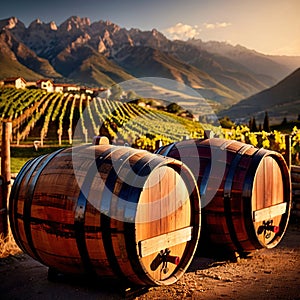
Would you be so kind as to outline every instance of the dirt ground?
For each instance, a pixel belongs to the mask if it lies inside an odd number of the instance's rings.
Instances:
[[[132,289],[125,293],[125,288],[114,282],[103,282],[99,279],[96,283],[80,278],[68,278],[63,276],[54,282],[47,279],[48,268],[35,261],[26,255],[21,254],[0,259],[0,299],[80,299],[121,299],[125,297],[138,300],[147,299],[276,299],[300,299],[300,223],[293,222],[289,227],[281,243],[275,248],[270,250],[264,249],[255,251],[251,256],[236,262],[224,260],[200,257],[195,257],[185,275],[176,283],[170,286],[150,288],[149,290],[141,290],[135,293]]]

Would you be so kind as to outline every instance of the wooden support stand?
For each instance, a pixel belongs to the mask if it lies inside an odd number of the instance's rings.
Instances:
[[[10,142],[12,131],[12,122],[2,122],[2,133],[1,156],[1,183],[0,206],[0,235],[1,233],[5,236],[3,237],[7,236],[8,232],[7,208],[7,205],[11,187],[10,154]]]

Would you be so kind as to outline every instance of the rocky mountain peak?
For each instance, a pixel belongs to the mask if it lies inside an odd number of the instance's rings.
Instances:
[[[92,38],[86,33],[80,36],[75,40],[71,43],[71,48],[74,49],[75,49],[80,46],[85,44]]]
[[[30,30],[39,30],[43,27],[44,23],[45,22],[43,22],[39,19],[37,19],[32,22],[30,24],[28,28]]]
[[[72,31],[86,27],[89,27],[91,24],[90,19],[86,17],[80,18],[82,17],[75,16],[73,16],[67,19],[67,20],[60,25],[60,29],[68,31]]]
[[[104,42],[107,46],[112,47],[114,43],[110,36],[110,34],[108,30],[107,29],[104,31],[103,40]]]
[[[112,21],[107,20],[105,21],[104,22],[106,26],[114,25],[114,23],[110,22]]]
[[[7,24],[6,28],[8,29],[12,29],[15,28],[19,21],[16,17],[11,17],[11,18],[7,20]]]
[[[153,36],[158,36],[159,35],[159,31],[158,33],[157,29],[154,28],[154,30],[153,28],[151,32]]]
[[[49,25],[50,29],[56,31],[58,29],[56,23],[53,21],[49,23]]]
[[[25,25],[15,17],[10,17],[12,18],[5,19],[0,21],[0,28],[3,29],[8,29],[10,30],[18,28],[23,30],[24,28],[25,30]]]
[[[99,41],[96,46],[97,51],[100,53],[104,53],[106,51],[106,47],[102,39],[100,38],[102,37],[99,37]]]

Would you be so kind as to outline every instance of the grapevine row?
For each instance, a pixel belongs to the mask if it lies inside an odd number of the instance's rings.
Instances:
[[[147,108],[134,104],[98,98],[93,99],[89,96],[69,93],[64,94],[56,93],[50,93],[40,90],[19,90],[12,88],[0,88],[0,121],[12,121],[13,129],[13,139],[18,142],[31,136],[37,138],[33,132],[39,131],[39,137],[42,143],[46,137],[50,127],[54,124],[60,145],[63,137],[68,137],[69,143],[72,143],[75,126],[79,126],[82,141],[86,142],[91,140],[92,136],[103,132],[108,135],[113,143],[119,140],[130,143],[134,146],[153,150],[156,142],[160,141],[164,144],[188,138],[202,138],[204,130],[201,124],[163,111]],[[238,126],[229,130],[213,127],[219,137],[242,141],[256,146],[274,150],[284,153],[286,148],[284,136],[280,131],[266,132],[251,132],[247,126]],[[294,128],[292,135],[292,152],[294,156],[299,158],[300,146],[300,129]]]

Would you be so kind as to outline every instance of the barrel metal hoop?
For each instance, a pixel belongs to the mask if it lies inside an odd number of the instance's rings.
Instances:
[[[165,163],[160,157],[154,157],[152,156],[149,160],[149,156],[145,156],[140,159],[134,164],[132,168],[136,175],[135,180],[132,181],[131,185],[125,184],[123,185],[118,198],[125,199],[129,202],[137,204],[139,199],[140,194],[143,188],[139,186],[135,186],[140,177],[144,177],[146,183],[147,178],[146,176],[150,174],[149,169],[149,163],[154,161],[158,162],[154,164],[156,169],[160,164]],[[129,207],[125,207],[125,213],[124,211],[125,220],[125,224],[129,226],[133,224],[136,216],[134,211],[132,211],[132,207],[128,206]]]
[[[233,160],[230,165],[230,168],[227,175],[224,185],[224,198],[231,198],[231,192],[233,181],[235,175],[236,169],[241,159],[248,149],[252,148],[252,146],[247,144],[247,145],[242,146],[240,150],[237,153],[237,154]]]
[[[127,161],[133,156],[137,154],[138,153],[134,152],[130,154],[127,152],[120,157],[120,160],[124,160],[120,166],[118,168],[116,172],[115,167],[111,169],[106,181],[106,187],[102,196],[102,200],[104,200],[105,201],[101,201],[101,210],[102,214],[109,214],[110,210],[110,205],[111,193],[113,193],[114,185],[115,182],[119,175],[118,174],[119,172]],[[135,163],[132,167],[132,171],[136,173],[137,174],[141,167],[142,167],[149,162],[148,158],[144,156],[136,162]],[[122,188],[129,185],[125,181],[122,186]],[[130,200],[125,197],[121,197],[119,194],[119,198],[126,199],[126,202]],[[136,165],[140,162],[141,166],[136,167]],[[121,189],[120,194],[122,191]]]
[[[262,246],[258,240],[257,241],[257,236],[253,225],[252,212],[252,191],[254,182],[254,178],[258,167],[261,161],[267,154],[267,150],[260,148],[253,156],[252,162],[247,172],[243,186],[242,200],[244,203],[244,219],[245,227],[247,231],[249,237],[253,244],[257,249],[262,248]]]
[[[205,168],[200,185],[199,190],[201,198],[201,201],[202,205],[206,204],[206,192],[208,184],[210,177],[211,170],[212,166],[212,162],[211,158],[210,158],[206,167]],[[236,142],[233,140],[225,140],[219,148],[221,151],[225,151],[227,147]],[[212,149],[210,143],[206,146],[211,150],[212,153]]]
[[[78,250],[80,254],[85,271],[87,275],[95,276],[96,273],[91,262],[89,254],[87,248],[85,237],[85,214],[86,210],[88,193],[90,190],[91,185],[93,181],[92,180],[98,172],[98,169],[107,156],[111,153],[111,149],[107,150],[99,156],[95,158],[96,168],[94,164],[90,167],[82,185],[80,191],[75,209],[74,222],[75,237]]]
[[[30,187],[27,187],[24,203],[22,219],[23,221],[23,226],[25,231],[27,242],[28,240],[27,230],[26,232],[27,225],[28,223],[30,239],[31,238],[30,227],[30,216],[26,216],[28,209],[30,214],[31,214],[31,203],[27,204],[28,192],[28,188]],[[24,176],[20,176],[20,183],[23,178],[25,178],[25,182],[29,182],[29,181],[32,176],[38,165],[46,155],[44,155],[36,158],[32,160],[30,164],[28,164],[29,168]],[[16,215],[17,209],[17,201],[15,201],[14,206],[15,215],[18,219],[19,217],[17,213]],[[19,182],[16,182],[17,186],[16,196],[18,196],[20,188],[20,186]],[[16,231],[18,237],[20,238],[19,234],[19,230]],[[30,245],[28,241],[29,246],[32,248],[34,248]],[[22,249],[25,248],[24,245]]]
[[[206,203],[205,196],[208,184],[209,178],[210,178],[211,166],[211,161],[210,159],[207,165],[203,174],[203,176],[201,182],[199,191],[200,193],[201,199],[201,203]],[[203,196],[203,200],[202,198]]]
[[[166,162],[164,159],[163,162],[161,157],[151,157],[149,160],[150,154],[149,157],[145,156],[139,160],[134,164],[132,168],[133,170],[136,174],[136,176],[129,188],[123,189],[122,187],[121,194],[122,196],[124,192],[127,195],[131,194],[130,195],[133,197],[125,197],[122,199],[128,199],[127,201],[134,203],[138,203],[139,196],[142,189],[138,184],[136,188],[136,185],[137,181],[143,176],[146,182],[147,178],[149,178],[145,176],[150,175],[151,171],[149,168],[149,164],[153,162],[154,162],[155,168],[162,164],[165,164]],[[130,218],[129,222],[130,221],[134,221],[132,218],[136,216],[132,216],[128,215]]]
[[[41,258],[38,254],[33,242],[31,232],[31,209],[34,193],[38,179],[44,169],[53,158],[59,153],[65,149],[63,148],[62,148],[48,155],[42,156],[36,161],[32,167],[31,171],[26,175],[30,178],[32,178],[33,174],[38,166],[40,162],[42,162],[41,166],[40,166],[31,182],[32,183],[29,183],[26,195],[26,199],[24,205],[24,214],[23,212],[24,218],[23,220],[24,224],[24,228],[28,244],[32,252],[36,258],[38,260],[43,263],[42,259]]]
[[[183,259],[180,260],[180,263],[174,271],[173,277],[175,277],[186,270],[187,266],[189,265],[192,260],[197,249],[198,242],[200,237],[201,225],[201,205],[200,201],[195,201],[195,198],[201,199],[199,191],[198,184],[191,170],[183,165],[179,165],[177,160],[172,163],[168,164],[168,166],[175,170],[179,174],[185,183],[188,191],[189,191],[189,196],[191,208],[193,212],[190,223],[192,231],[191,236],[191,240],[187,241],[189,245],[185,250],[183,255]]]
[[[164,156],[168,156],[169,152],[173,149],[174,146],[176,146],[176,142],[172,143],[167,146],[163,146],[159,148],[159,149],[155,151],[155,154],[160,154]]]
[[[21,239],[19,234],[17,217],[18,219],[17,209],[18,203],[17,199],[19,194],[20,188],[20,184],[24,177],[34,164],[34,162],[40,158],[40,157],[40,156],[27,161],[21,169],[16,177],[10,194],[9,205],[9,214],[10,224],[11,230],[16,242],[23,252],[27,252],[26,251],[21,242]]]
[[[261,148],[262,149],[258,149],[253,155],[253,158],[250,166],[245,177],[244,185],[243,188],[243,192],[242,196],[245,198],[251,198],[252,194],[251,196],[253,185],[253,180],[255,176],[257,168],[264,156],[266,156],[267,153],[265,149]]]
[[[111,197],[113,192],[114,186],[118,177],[118,173],[129,159],[137,153],[133,152],[134,153],[125,152],[120,158],[123,162],[118,168],[117,170],[113,168],[110,171],[107,178],[104,191],[102,195],[101,207],[101,220],[102,236],[103,244],[107,257],[109,264],[113,271],[117,276],[122,278],[126,278],[126,275],[122,271],[116,257],[113,245],[112,236],[111,219],[108,215],[110,209],[111,201]],[[103,207],[102,202],[104,199],[106,203],[105,208]],[[106,209],[104,214],[102,209]]]
[[[234,177],[236,173],[236,170],[245,152],[253,146],[247,144],[247,145],[242,146],[242,147],[237,153],[230,165],[230,168],[227,175],[224,185],[224,210],[226,222],[229,232],[230,237],[238,252],[243,252],[243,248],[237,236],[234,225],[231,210],[231,193],[233,182]]]
[[[130,222],[124,222],[124,234],[126,237],[125,241],[127,253],[128,253],[128,258],[133,269],[136,275],[144,282],[149,285],[153,285],[153,281],[150,280],[148,274],[145,274],[145,271],[139,262],[140,260],[138,256],[136,242],[135,228],[135,224],[132,220],[131,224]],[[134,166],[136,170],[140,170],[137,172],[137,176],[144,176],[149,174],[149,170],[148,170],[147,166],[149,162],[157,161],[156,168],[161,164],[165,164],[167,162],[161,160],[159,157],[155,157],[150,160],[148,159],[146,164],[144,160],[139,160]],[[122,189],[121,194],[124,199],[128,199],[130,194],[130,202],[137,203],[140,195],[141,189],[131,186],[130,188]]]
[[[280,239],[282,238],[283,234],[286,230],[289,222],[290,212],[291,214],[292,197],[291,193],[292,189],[291,180],[291,173],[289,168],[285,160],[281,155],[276,152],[274,152],[270,155],[275,157],[281,162],[279,165],[281,171],[283,175],[283,179],[285,180],[284,191],[284,199],[286,199],[287,205],[286,213],[282,215],[281,221],[280,224],[280,230],[278,234],[281,234]]]
[[[103,153],[102,152],[101,156],[95,158],[96,168],[93,162],[91,166],[87,171],[87,174],[80,189],[80,191],[75,209],[74,222],[77,223],[84,223],[85,214],[87,202],[87,200],[86,196],[88,196],[92,182],[97,173],[99,168],[108,155],[111,153],[111,148]]]

